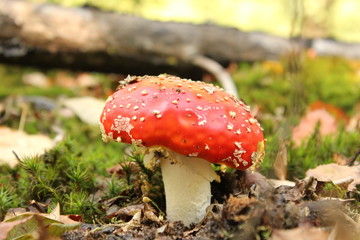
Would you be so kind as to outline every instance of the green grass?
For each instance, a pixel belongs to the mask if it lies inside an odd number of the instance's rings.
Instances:
[[[346,112],[352,113],[355,104],[360,102],[360,83],[358,62],[337,58],[330,58],[321,57],[314,59],[305,58],[300,64],[301,69],[297,70],[295,77],[291,74],[293,70],[285,63],[290,60],[284,59],[284,63],[278,62],[269,62],[249,64],[245,63],[240,64],[238,70],[232,75],[239,90],[239,96],[244,99],[250,104],[257,104],[266,112],[275,113],[276,108],[281,107],[285,107],[286,112],[290,112],[289,107],[295,106],[293,101],[301,101],[306,106],[317,100],[320,100],[340,108]],[[302,97],[300,99],[295,97]]]
[[[296,147],[292,144],[287,145],[288,173],[288,179],[291,180],[300,179],[305,177],[305,172],[309,169],[314,168],[321,164],[332,163],[335,154],[340,154],[349,158],[355,155],[359,148],[360,132],[347,132],[341,129],[340,129],[338,133],[333,136],[320,137],[317,132],[300,146]],[[265,176],[271,177],[275,177],[274,172],[273,165],[275,161],[278,150],[278,135],[267,137],[266,155],[260,170]]]

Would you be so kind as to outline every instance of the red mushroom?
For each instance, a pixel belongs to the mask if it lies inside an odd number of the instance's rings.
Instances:
[[[204,216],[211,200],[210,182],[218,178],[210,163],[224,164],[230,167],[243,170],[260,163],[264,155],[264,137],[258,121],[251,115],[249,107],[242,101],[235,98],[217,86],[166,75],[157,76],[128,77],[115,93],[109,97],[101,116],[100,123],[104,141],[112,139],[118,142],[132,143],[140,147],[144,153],[144,161],[147,167],[160,163],[165,190],[167,218],[172,221],[182,220],[185,225],[200,221]]]

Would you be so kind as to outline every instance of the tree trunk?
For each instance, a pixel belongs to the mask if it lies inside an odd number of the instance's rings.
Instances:
[[[139,17],[106,12],[84,8],[67,8],[56,5],[33,3],[16,0],[0,0],[0,62],[45,67],[53,67],[106,72],[115,72],[127,74],[150,74],[169,73],[184,76],[192,76],[201,74],[200,68],[195,66],[199,56],[215,61],[223,65],[233,61],[255,61],[279,58],[294,47],[293,42],[287,39],[256,32],[243,32],[233,28],[229,28],[206,24],[198,25],[182,23],[151,21]],[[360,58],[360,46],[355,44],[351,45],[321,39],[312,41],[306,41],[308,47],[315,47],[319,54],[332,54]]]

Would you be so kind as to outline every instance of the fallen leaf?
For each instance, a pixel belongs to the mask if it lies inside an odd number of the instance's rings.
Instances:
[[[310,228],[310,226],[322,226],[321,230],[325,230],[330,234],[326,240],[359,240],[360,232],[360,227],[358,223],[348,215],[344,211],[344,205],[341,201],[337,200],[323,200],[321,201],[308,201],[304,202],[299,206],[306,210],[304,222],[308,223]],[[300,225],[301,228],[305,225]]]
[[[4,222],[5,221],[9,219],[14,218],[19,215],[30,212],[28,211],[24,208],[12,208],[8,210],[4,218]]]
[[[57,72],[54,79],[55,83],[55,85],[60,86],[65,88],[69,88],[72,89],[76,87],[77,87],[77,83],[75,78],[72,76],[71,76],[69,72],[65,71],[57,71]]]
[[[294,142],[295,146],[299,146],[305,140],[311,136],[314,132],[318,124],[320,124],[319,129],[319,135],[324,136],[337,132],[338,124],[335,117],[330,114],[327,110],[323,109],[317,109],[308,112],[302,119],[301,117],[300,123],[293,129],[292,136],[292,141]]]
[[[329,234],[329,233],[324,230],[320,228],[313,227],[309,225],[304,225],[293,229],[273,229],[270,239],[271,240],[328,240]]]
[[[59,221],[60,219],[60,207],[59,202],[55,207],[50,213],[45,215],[46,216],[49,218],[53,219],[54,220]]]
[[[360,131],[360,103],[357,103],[354,108],[353,112],[354,112],[353,116],[350,118],[348,123],[346,127],[346,130],[350,132],[359,131]]]
[[[47,150],[51,149],[54,145],[53,141],[49,137],[45,135],[38,134],[34,135],[30,135],[24,132],[19,130],[15,130],[4,126],[0,126],[0,163],[7,163],[12,167],[16,165],[18,161],[13,152],[14,152],[20,157],[32,156],[42,154]]]
[[[112,215],[108,215],[107,217],[110,218],[116,217],[124,221],[129,221],[129,219],[133,218],[136,213],[144,211],[144,209],[145,203],[140,203],[142,204],[132,205],[118,209],[118,211]]]
[[[305,140],[313,134],[318,123],[319,125],[319,132],[320,136],[324,136],[332,134],[336,132],[340,122],[348,123],[350,118],[345,112],[338,108],[330,104],[320,101],[316,101],[311,104],[305,116],[301,119],[299,124],[293,130],[292,139],[296,146],[298,146]]]
[[[279,141],[279,147],[273,167],[276,177],[280,180],[286,180],[288,160],[287,155],[287,149],[286,142],[281,138]]]
[[[335,117],[337,122],[344,121],[346,124],[349,120],[349,117],[344,111],[339,108],[335,107],[334,105],[330,104],[320,101],[314,101],[310,106],[310,111],[313,111],[319,109],[323,109],[330,113],[331,115]]]
[[[137,228],[141,228],[141,223],[142,213],[143,212],[139,211],[137,212],[136,212],[133,216],[131,220],[124,224],[124,226],[122,228],[123,231],[126,232],[133,229]]]
[[[59,239],[64,232],[78,228],[81,224],[80,222],[74,221],[65,215],[60,215],[60,208],[59,203],[53,210],[50,214],[29,212],[17,211],[10,209],[6,215],[6,217],[3,222],[0,223],[0,229],[2,230],[0,233],[0,239]]]
[[[24,218],[26,219],[20,219],[15,221],[9,222],[1,222],[0,225],[0,230],[1,228],[0,235],[0,239],[9,239],[8,233],[16,226],[18,226],[24,224],[28,219]]]
[[[282,186],[288,186],[293,187],[295,186],[295,182],[286,180],[270,179],[268,179],[268,180],[273,187],[276,188]]]
[[[105,101],[92,97],[79,97],[77,98],[71,98],[63,100],[63,105],[70,109],[84,122],[90,124],[97,125],[99,122],[100,116],[105,104]]]
[[[22,81],[26,84],[37,87],[43,88],[48,87],[50,86],[50,82],[47,76],[44,74],[40,72],[31,72],[33,73],[24,74],[22,77]]]
[[[76,81],[79,87],[84,88],[94,87],[98,85],[99,85],[99,81],[92,75],[87,73],[81,73],[76,77]]]
[[[360,184],[360,165],[354,166],[344,166],[333,163],[330,164],[322,165],[321,165],[313,169],[309,169],[306,173],[307,178],[308,177],[314,177],[318,179],[320,181],[330,181],[335,182],[339,180],[345,179],[349,177],[353,179],[353,182],[348,186],[348,190],[350,191],[355,188],[356,184]]]
[[[349,158],[343,155],[338,153],[334,153],[333,156],[333,162],[334,162],[339,165],[347,165],[349,162],[351,158]]]

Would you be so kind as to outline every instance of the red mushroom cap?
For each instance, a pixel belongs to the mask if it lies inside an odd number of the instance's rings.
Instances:
[[[158,76],[128,77],[116,92],[108,98],[100,119],[100,124],[104,141],[111,139],[120,142],[131,143],[148,147],[161,146],[183,155],[202,158],[212,163],[224,164],[236,169],[245,169],[261,162],[264,154],[264,137],[258,121],[251,115],[249,107],[242,101],[236,99],[219,87],[201,82],[197,82],[166,75]]]

